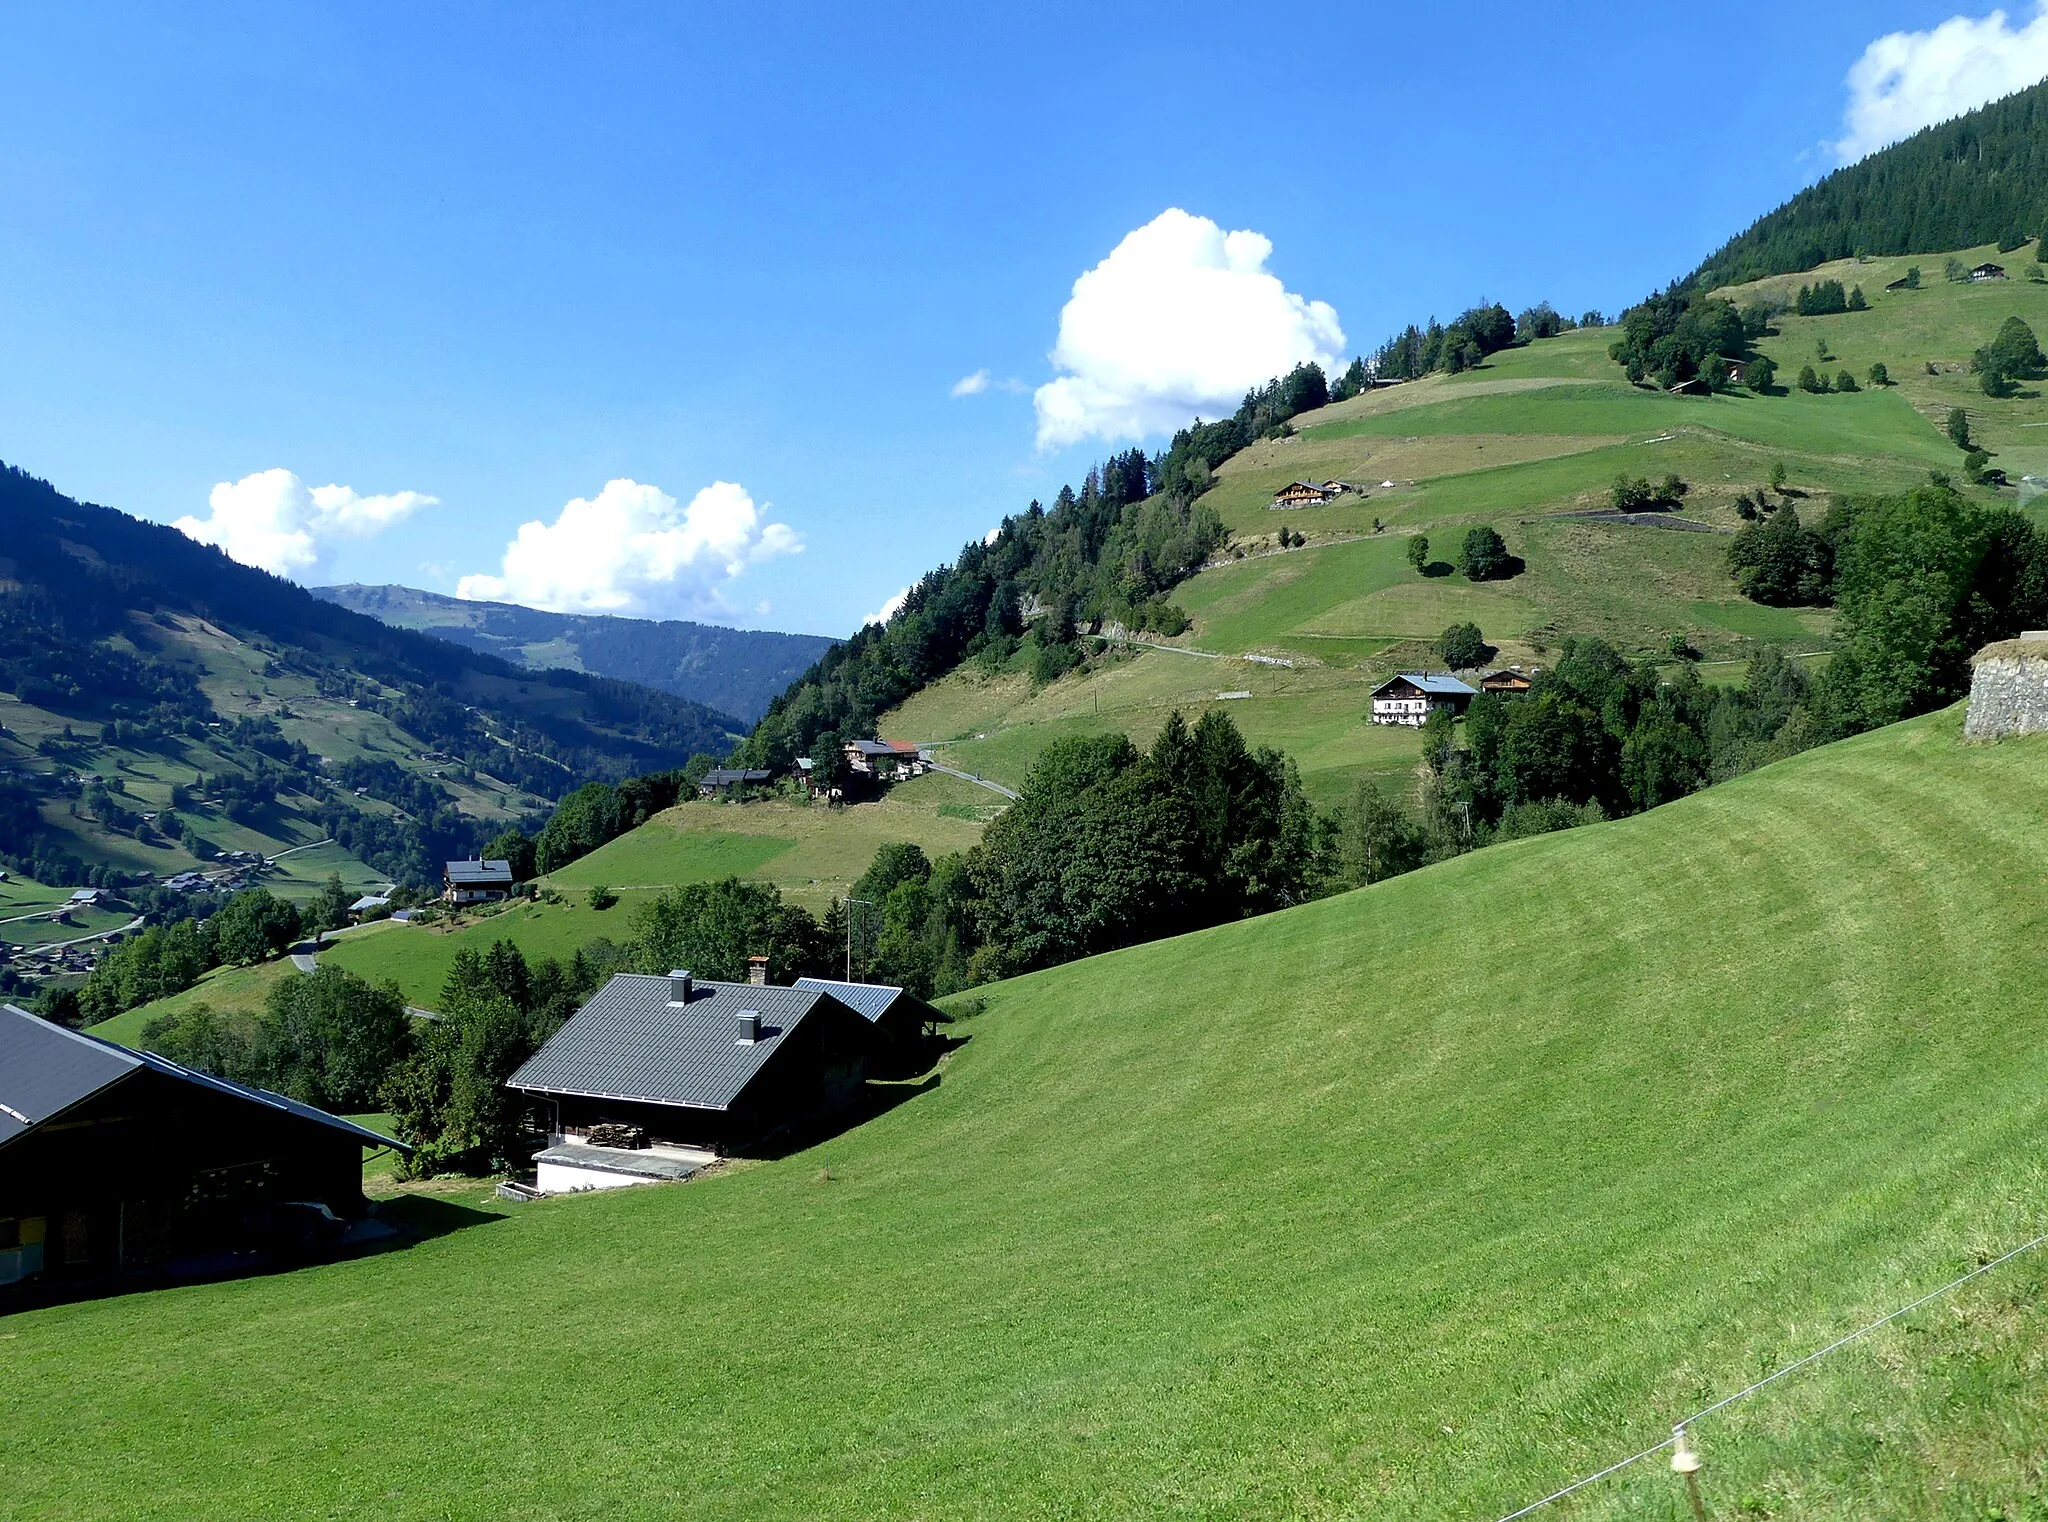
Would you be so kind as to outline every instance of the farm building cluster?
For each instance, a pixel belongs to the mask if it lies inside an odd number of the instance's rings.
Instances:
[[[278,1266],[386,1242],[396,1233],[376,1217],[361,1187],[364,1153],[406,1144],[283,1095],[221,1079],[0,1004],[0,1307],[22,1294],[66,1294],[122,1281],[165,1282]],[[942,1012],[900,987],[812,978],[771,987],[765,957],[755,956],[744,983],[697,979],[689,972],[613,975],[506,1083],[528,1101],[534,1182],[502,1186],[520,1197],[685,1180],[724,1156],[800,1143],[861,1114],[872,1079],[902,1079],[924,1068]]]
[[[1376,687],[1371,694],[1370,720],[1373,724],[1421,727],[1432,713],[1444,711],[1455,717],[1463,714],[1473,699],[1484,693],[1502,696],[1526,694],[1533,688],[1534,675],[1512,667],[1485,673],[1476,688],[1455,676],[1414,671],[1396,673]]]
[[[1361,489],[1340,479],[1320,482],[1308,480],[1296,480],[1279,489],[1269,506],[1274,510],[1285,510],[1324,505],[1347,493],[1356,492]]]

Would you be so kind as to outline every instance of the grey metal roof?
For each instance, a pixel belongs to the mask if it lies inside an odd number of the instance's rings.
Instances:
[[[0,1006],[0,1141],[6,1141],[101,1090],[141,1066],[139,1059],[97,1039],[88,1039],[9,1004]]]
[[[464,861],[450,861],[445,864],[446,879],[453,884],[483,884],[512,881],[512,872],[509,862],[504,860],[468,860]]]
[[[664,975],[616,973],[507,1083],[515,1089],[724,1110],[734,1102],[807,1015],[840,1002],[818,991],[699,980],[685,1006],[670,1003],[671,980]],[[741,1042],[737,1015],[754,1010],[762,1016],[760,1040]]]
[[[917,754],[917,747],[909,742],[893,742],[882,740],[858,740],[848,743],[861,754],[871,756],[910,756]]]
[[[872,1024],[880,1022],[900,1002],[906,1000],[921,1006],[923,1002],[900,987],[804,977],[800,977],[794,985],[795,989],[821,992],[831,995],[860,1014]]]
[[[702,782],[715,787],[766,781],[772,778],[773,773],[767,770],[715,768],[706,772]]]
[[[1446,695],[1478,696],[1474,689],[1459,679],[1446,675],[1405,671],[1399,673],[1375,690],[1375,695],[1397,680],[1408,681],[1425,692]]]
[[[10,1004],[0,1006],[0,1145],[7,1142],[142,1068],[343,1131],[374,1147],[405,1145],[324,1111],[270,1091],[235,1083],[184,1067],[154,1053],[130,1049],[45,1020]]]

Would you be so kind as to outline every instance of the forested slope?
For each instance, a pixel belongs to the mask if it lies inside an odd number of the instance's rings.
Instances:
[[[0,741],[0,856],[61,881],[104,861],[156,871],[180,865],[176,827],[165,841],[137,828],[174,786],[216,795],[262,837],[249,845],[271,851],[315,833],[350,834],[381,870],[422,874],[435,852],[463,842],[462,817],[516,818],[594,777],[622,777],[679,766],[694,752],[724,752],[740,724],[709,708],[630,683],[568,671],[535,672],[346,610],[165,527],[72,499],[16,468],[0,468],[0,691],[11,696]],[[126,777],[136,784],[128,803],[62,807],[97,777],[116,795]],[[331,810],[316,795],[339,788]]]
[[[509,604],[466,600],[400,586],[347,584],[310,589],[316,597],[371,616],[395,627],[417,630],[534,669],[567,668],[640,684],[703,704],[750,722],[759,718],[771,700],[835,642],[825,637],[723,627],[689,621],[554,613]]]
[[[1860,254],[1876,256],[1960,249],[1991,242],[2010,249],[2048,229],[2048,81],[1938,125],[1830,174],[1767,215],[1714,252],[1682,284],[1701,290],[1797,271]]]

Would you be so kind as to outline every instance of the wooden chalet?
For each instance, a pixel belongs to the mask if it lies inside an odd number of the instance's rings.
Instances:
[[[845,1112],[859,1101],[881,1042],[875,1022],[824,989],[699,980],[681,969],[664,976],[616,973],[507,1083],[533,1100],[556,1147],[601,1148],[601,1127],[631,1129],[654,1143],[721,1154],[779,1134],[810,1129]],[[538,1161],[553,1167],[566,1187],[605,1187],[605,1181],[569,1180],[573,1169],[604,1172],[595,1156],[543,1154]],[[619,1176],[614,1183],[643,1182],[676,1175],[659,1170],[642,1178]],[[549,1176],[542,1175],[539,1187],[551,1193]],[[629,1171],[632,1158],[610,1162]]]
[[[2003,280],[2008,277],[2004,267],[1995,263],[1987,262],[1974,267],[1969,274],[1969,279],[1973,282],[1992,280]]]
[[[1477,694],[1473,688],[1453,676],[1414,672],[1395,674],[1371,693],[1370,717],[1372,723],[1421,727],[1433,712],[1447,711],[1455,715],[1462,714]]]
[[[851,741],[842,747],[848,767],[856,773],[877,778],[898,775],[913,775],[923,771],[925,764],[917,746],[912,742],[877,739]]]
[[[1519,670],[1503,669],[1484,674],[1480,679],[1480,692],[1498,695],[1518,695],[1528,693],[1533,687],[1533,678]]]
[[[1320,483],[1304,480],[1297,480],[1280,489],[1269,506],[1275,510],[1299,508],[1326,504],[1351,489],[1345,482],[1333,480]]]
[[[806,977],[799,977],[793,986],[796,990],[827,993],[869,1021],[879,1039],[875,1062],[878,1077],[906,1077],[925,1070],[931,1063],[926,1042],[939,1025],[950,1023],[950,1017],[902,987]],[[749,959],[760,963],[765,983],[765,959]]]
[[[772,781],[774,774],[770,770],[754,769],[713,768],[700,779],[697,789],[700,797],[709,798],[727,795],[745,788],[762,786]]]
[[[445,902],[456,905],[499,900],[509,896],[516,882],[509,860],[471,859],[445,862],[442,897]]]
[[[58,1025],[10,1005],[0,1005],[0,1286],[65,1288],[133,1276],[198,1277],[250,1269],[392,1236],[391,1229],[371,1220],[361,1181],[364,1150],[404,1145],[288,1097],[230,1082]]]

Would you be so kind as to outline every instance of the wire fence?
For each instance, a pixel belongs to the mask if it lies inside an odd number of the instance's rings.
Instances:
[[[1686,1429],[1773,1384],[1957,1289],[2009,1261],[2048,1242],[2046,1232],[1986,1262],[1913,1301],[1829,1343],[1676,1422],[1669,1437],[1501,1517],[1498,1522],[1514,1522],[1676,1445]]]

